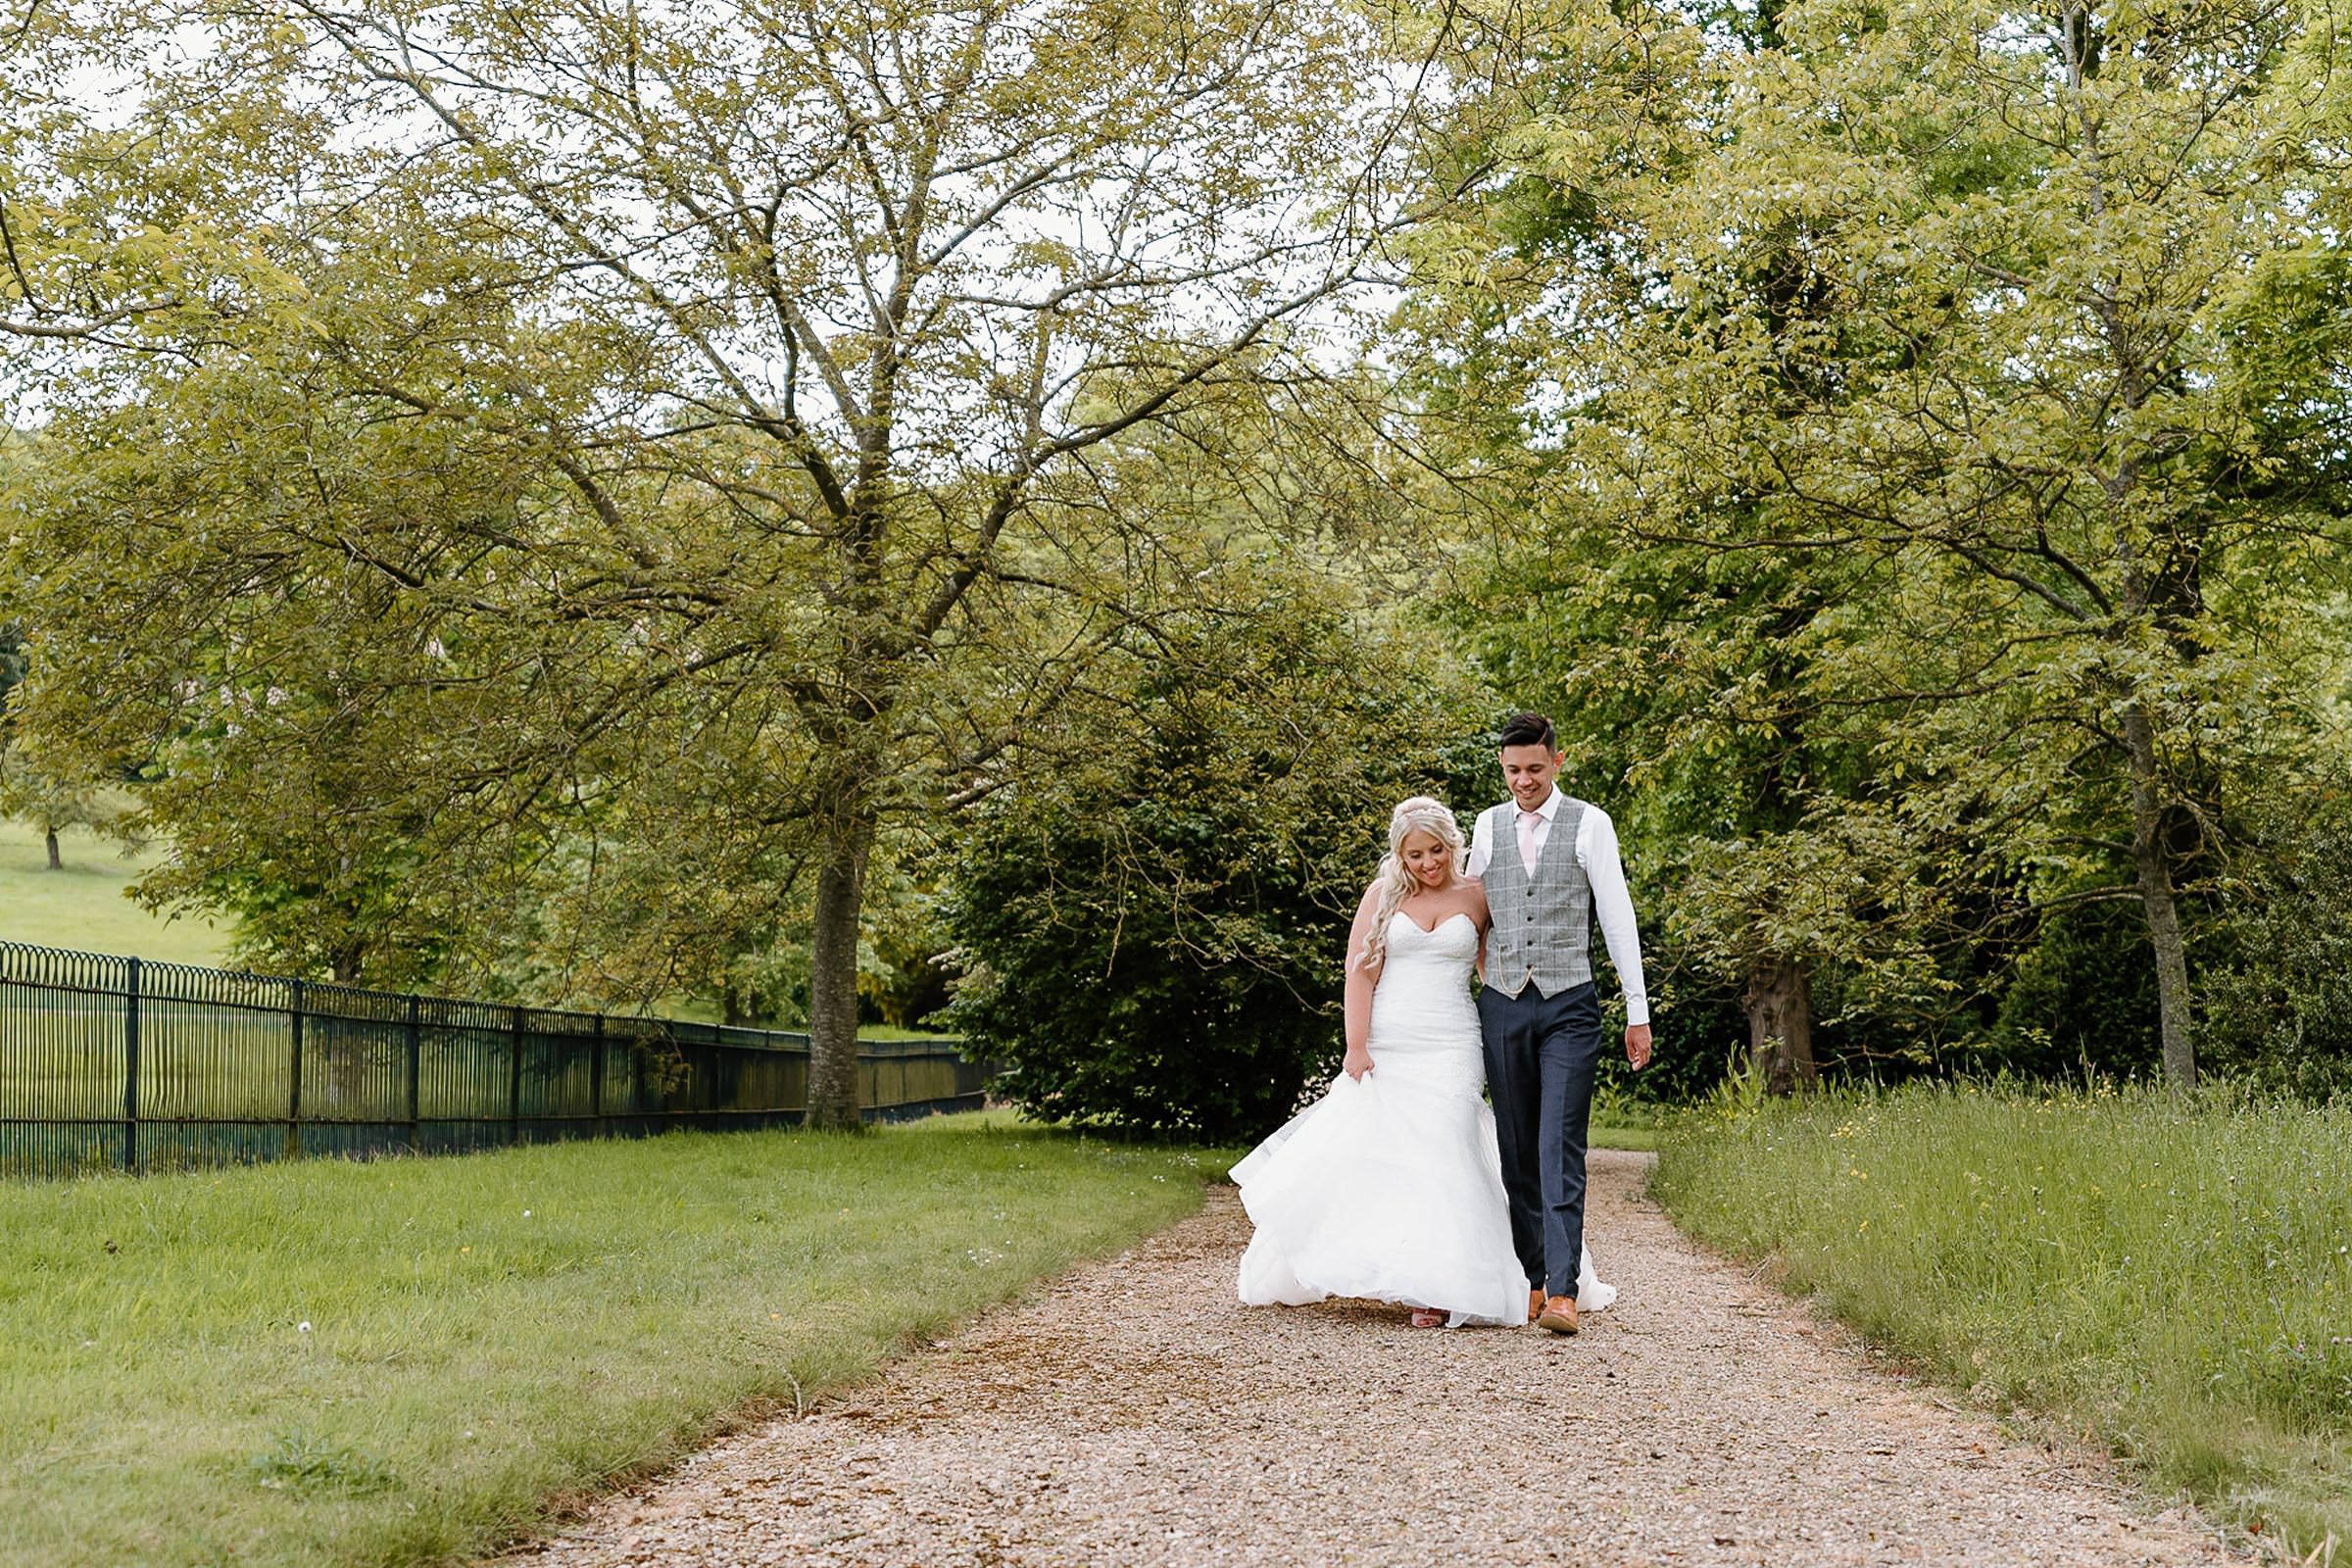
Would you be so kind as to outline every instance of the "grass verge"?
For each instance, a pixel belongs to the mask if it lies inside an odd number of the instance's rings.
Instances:
[[[550,1501],[668,1461],[730,1420],[868,1375],[889,1353],[1088,1255],[1101,1254],[1195,1209],[1225,1155],[1107,1145],[989,1115],[939,1118],[855,1137],[763,1132],[540,1147],[434,1160],[317,1161],[142,1181],[109,1178],[10,1191],[0,1208],[0,1565],[395,1564],[449,1560],[526,1533],[548,1516]]]
[[[1814,1294],[1840,1318],[1967,1393],[1980,1407],[2029,1416],[2107,1446],[2161,1493],[2186,1492],[2219,1517],[2272,1534],[2328,1563],[2352,1535],[2352,1109],[2251,1104],[2224,1091],[2182,1107],[2142,1092],[2046,1097],[1962,1090],[1838,1098],[1679,1121],[1668,1131],[1652,1190],[1689,1233],[1745,1257],[1770,1259],[1788,1290]]]

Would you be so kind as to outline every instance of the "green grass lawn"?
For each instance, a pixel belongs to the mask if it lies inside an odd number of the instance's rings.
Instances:
[[[887,1042],[911,1042],[956,1039],[959,1037],[931,1030],[906,1028],[884,1024],[869,1024],[859,1026],[858,1034],[860,1039]]]
[[[721,1023],[722,1009],[715,1001],[673,996],[659,1000],[654,1005],[654,1013],[666,1018],[709,1024]],[[884,1042],[906,1042],[954,1040],[959,1037],[933,1030],[907,1028],[885,1024],[860,1024],[858,1035],[862,1040]],[[806,1025],[778,1023],[771,1026],[787,1032],[805,1031]]]
[[[197,964],[219,965],[230,943],[225,927],[188,918],[166,920],[122,896],[124,887],[163,854],[156,848],[126,859],[120,845],[79,828],[60,835],[64,870],[49,871],[43,835],[21,819],[0,817],[0,940]]]
[[[1788,1289],[1817,1295],[1836,1314],[1992,1409],[2104,1443],[2161,1494],[2185,1491],[2222,1518],[2261,1528],[2304,1554],[2352,1540],[2352,1109],[2244,1104],[2224,1091],[2180,1109],[2157,1094],[2060,1096],[1921,1091],[1868,1099],[1833,1097],[1747,1114],[1685,1119],[1668,1130],[1653,1190],[1690,1233],[1750,1258],[1771,1258]]]
[[[0,1563],[15,1568],[124,1564],[392,1564],[447,1560],[527,1533],[546,1520],[549,1501],[667,1461],[731,1419],[865,1377],[891,1352],[1086,1256],[1107,1252],[1194,1209],[1232,1154],[1127,1148],[1038,1129],[994,1114],[939,1118],[858,1137],[764,1132],[526,1148],[457,1159],[298,1163],[139,1181],[112,1178],[14,1189],[0,1202]]]
[[[1658,1151],[1669,1129],[1689,1111],[1682,1108],[1632,1099],[1605,1082],[1596,1088],[1589,1133],[1589,1144],[1593,1148],[1647,1152]]]
[[[1590,1128],[1589,1147],[1596,1149],[1642,1152],[1653,1152],[1659,1149],[1665,1135],[1659,1129],[1646,1126],[1605,1125],[1596,1123]]]

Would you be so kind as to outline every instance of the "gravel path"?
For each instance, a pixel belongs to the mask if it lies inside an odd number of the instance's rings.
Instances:
[[[2192,1514],[2152,1515],[2099,1469],[2002,1439],[1993,1424],[1875,1369],[1839,1335],[1681,1237],[1641,1192],[1646,1156],[1595,1154],[1591,1224],[1601,1271],[1624,1295],[1573,1341],[1524,1330],[1412,1330],[1396,1310],[1349,1303],[1296,1309],[1239,1307],[1231,1284],[1249,1226],[1231,1190],[1213,1192],[1206,1211],[1112,1261],[1087,1268],[805,1418],[782,1420],[719,1443],[643,1492],[614,1498],[509,1561],[540,1568],[738,1565],[1430,1564],[1831,1564],[2135,1565],[2231,1562]]]

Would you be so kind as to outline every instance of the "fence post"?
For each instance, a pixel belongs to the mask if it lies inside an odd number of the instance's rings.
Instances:
[[[513,1007],[512,1052],[509,1100],[510,1143],[521,1143],[521,1111],[524,1037],[524,1009],[517,1004]]]
[[[285,1152],[288,1158],[300,1157],[302,1151],[301,1124],[304,1060],[304,982],[297,977],[290,982],[290,1079],[289,1111]]]
[[[138,1155],[138,1084],[141,1049],[140,1028],[141,960],[134,956],[127,959],[124,1004],[124,1086],[122,1162],[125,1173],[136,1174]]]
[[[420,1041],[419,997],[412,993],[408,998],[405,1039],[407,1065],[407,1119],[411,1152],[418,1152],[420,1145]]]
[[[604,1089],[606,1062],[605,1016],[600,1012],[594,1015],[590,1081],[592,1117],[594,1136],[602,1138],[610,1132],[605,1123]]]

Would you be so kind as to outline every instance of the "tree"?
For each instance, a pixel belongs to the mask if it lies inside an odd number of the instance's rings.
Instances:
[[[0,749],[0,812],[22,817],[43,831],[49,871],[64,870],[60,834],[69,827],[109,827],[121,814],[120,803],[100,780],[69,770],[56,770],[20,744]]]
[[[0,620],[0,723],[5,723],[10,695],[24,675],[22,629],[15,620]]]
[[[113,98],[143,67],[144,43],[87,8],[24,0],[0,10],[0,399],[24,388],[11,359],[34,359],[44,350],[116,350],[141,342],[147,323],[190,304],[184,283],[213,271],[243,267],[256,256],[244,213],[223,202],[204,217],[183,208],[171,222],[154,221],[170,204],[151,200],[165,191],[220,187],[210,151],[192,138],[166,153],[150,145],[135,176],[136,194],[117,182],[119,146],[107,133],[87,134],[93,98]]]
[[[2216,966],[2206,989],[2208,1029],[2218,1060],[2264,1091],[2283,1091],[2323,1102],[2352,1092],[2352,790],[2341,776],[2321,798],[2297,801],[2297,809],[2262,826],[2278,853],[2262,865],[2262,874],[2231,901],[2228,956]]]
[[[319,714],[401,713],[350,785],[352,811],[422,825],[403,872],[466,896],[486,835],[503,864],[539,864],[612,832],[723,870],[635,935],[632,973],[689,970],[743,930],[708,907],[810,887],[811,1121],[854,1124],[857,949],[875,846],[891,816],[938,811],[1001,776],[1093,660],[1134,634],[1127,586],[1162,550],[1104,504],[1102,453],[1154,428],[1212,443],[1329,383],[1315,322],[1403,223],[1420,97],[1398,87],[1366,13],[1273,2],[1112,8],[1080,1],[648,10],[588,0],[519,11],[469,0],[357,11],[305,0],[278,13],[208,12],[209,55],[146,68],[130,132],[51,118],[35,148],[52,207],[99,202],[85,154],[103,143],[118,208],[168,233],[254,214],[247,252],[199,250],[172,310],[141,318],[136,340],[50,383],[58,456],[34,539],[45,653],[32,717],[90,750],[133,751],[184,725],[190,666],[208,660],[237,693],[280,688]],[[302,627],[324,618],[352,652],[322,661]],[[236,754],[291,743],[268,721]]]
[[[1102,689],[1084,729],[1095,742],[1066,767],[992,798],[957,857],[948,908],[962,978],[949,1018],[976,1048],[1007,1067],[999,1088],[1039,1117],[1142,1135],[1228,1142],[1260,1137],[1296,1109],[1303,1087],[1337,1065],[1342,966],[1352,912],[1385,849],[1388,812],[1406,795],[1446,791],[1444,774],[1463,715],[1481,705],[1385,618],[1348,612],[1315,579],[1262,573],[1260,614],[1163,619],[1169,660],[1136,663],[1125,686]]]
[[[1638,506],[1584,458],[1577,432],[1610,424],[1617,389],[1609,344],[1651,307],[1659,284],[1638,223],[1654,182],[1704,148],[1715,72],[1703,29],[1672,11],[1563,5],[1514,13],[1517,28],[1479,33],[1485,100],[1474,115],[1488,145],[1461,155],[1497,172],[1411,246],[1419,283],[1399,317],[1413,392],[1463,530],[1484,546],[1468,556],[1451,620],[1492,685],[1555,717],[1570,778],[1618,815],[1651,917],[1645,931],[1659,989],[1679,991],[1701,1037],[1716,997],[1743,1014],[1752,1059],[1778,1092],[1815,1081],[1816,993],[1825,986],[1856,1042],[1895,1024],[1930,1033],[1957,1004],[1950,874],[1932,874],[1932,846],[1877,787],[1871,714],[1823,703],[1817,673],[1846,644],[1838,620],[1871,586],[1867,572],[1765,551],[1729,553],[1670,537],[1682,512],[1701,516],[1753,504],[1722,493],[1650,491]]]
[[[1602,801],[1616,816],[1645,911],[1645,944],[1660,986],[1720,992],[1744,1015],[1750,1059],[1776,1094],[1810,1088],[1820,1072],[1818,999],[1830,996],[1838,1055],[1925,1062],[1924,1049],[1971,1001],[1967,956],[1985,923],[1983,859],[1910,816],[1874,768],[1875,718],[1821,702],[1820,668],[1839,651],[1833,577],[1763,553],[1730,556],[1663,544],[1628,551],[1618,528],[1541,491],[1487,576],[1461,595],[1455,624],[1491,683],[1551,712],[1561,732],[1569,786]],[[1889,1053],[1887,1035],[1921,1043]]]
[[[11,708],[11,696],[27,671],[22,628],[14,619],[0,619],[0,812],[21,816],[43,830],[48,870],[64,869],[60,832],[74,826],[102,827],[112,824],[122,813],[121,802],[97,778],[70,769],[60,771],[17,737]],[[13,438],[0,447],[0,459],[13,470],[16,460]]]
[[[2329,721],[2304,680],[2328,655],[2311,629],[2343,588],[2344,546],[2342,180],[2330,152],[2341,107],[2325,89],[2340,26],[2325,9],[2244,4],[2036,8],[1926,0],[1884,8],[1825,0],[1774,8],[1740,46],[1706,52],[1682,102],[1706,111],[1678,129],[1654,115],[1600,120],[1627,169],[1598,162],[1585,127],[1535,124],[1519,139],[1523,169],[1592,214],[1586,239],[1545,261],[1567,349],[1546,361],[1552,406],[1571,410],[1560,479],[1632,544],[1787,563],[1838,591],[1825,594],[1805,701],[1884,714],[1868,749],[1877,786],[1927,842],[1978,841],[2021,877],[2040,909],[2126,899],[2139,908],[2157,980],[2165,1070],[2176,1085],[2194,1079],[2194,1027],[2180,904],[2238,847],[2231,820],[2249,799],[2328,754]]]

